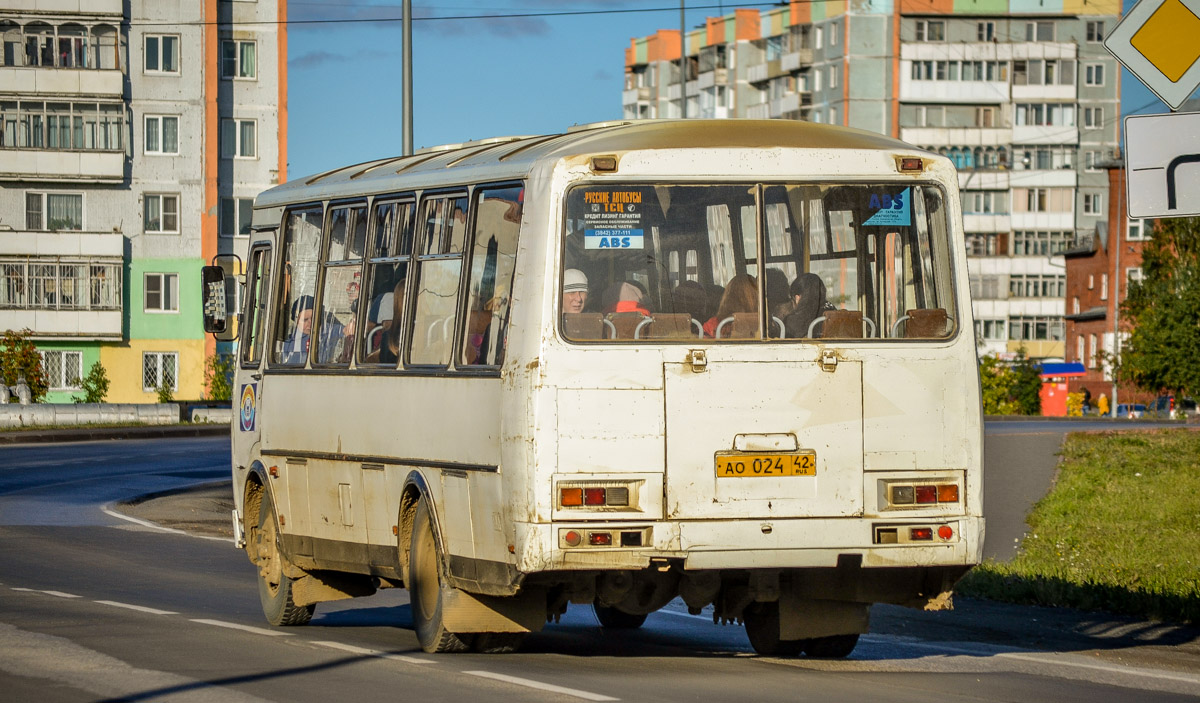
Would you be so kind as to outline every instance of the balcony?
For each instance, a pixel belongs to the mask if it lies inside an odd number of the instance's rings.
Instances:
[[[1012,131],[1012,143],[1024,145],[1044,145],[1049,144],[1066,145],[1079,144],[1079,129],[1074,126],[1052,125],[1040,125],[1038,126],[1013,126]]]
[[[1012,99],[1016,101],[1042,101],[1046,100],[1061,101],[1074,101],[1077,97],[1076,85],[1038,85],[1014,84],[1011,89]]]
[[[785,74],[786,72],[781,67],[781,61],[776,59],[750,66],[747,72],[747,78],[751,83],[762,82]]]
[[[770,110],[771,104],[766,102],[756,104],[746,107],[746,117],[752,119],[768,119],[771,117]]]
[[[1058,169],[1014,169],[1011,173],[1011,182],[1014,187],[1063,187],[1076,188],[1078,180],[1078,174],[1071,166]]]
[[[123,238],[120,234],[28,232],[19,232],[3,238],[4,245],[0,251],[0,308],[8,326],[17,329],[30,328],[37,339],[71,339],[118,340],[122,338],[122,304]]]
[[[0,149],[0,179],[19,179],[27,181],[67,181],[100,183],[109,182],[120,182],[124,179],[125,159],[124,151],[62,151],[38,149],[19,149]]]
[[[913,80],[911,76],[911,66],[902,62],[900,88],[900,100],[910,102],[989,104],[994,105],[1009,101],[1009,84],[1005,81],[987,81]]]
[[[813,52],[811,48],[807,48],[784,54],[781,59],[780,64],[781,70],[785,72],[793,72],[798,70],[803,66],[812,64],[813,60]]]
[[[964,213],[963,218],[965,232],[980,233],[1005,232],[1010,231],[1010,214],[982,214]]]
[[[717,68],[711,71],[701,72],[698,76],[699,87],[702,89],[712,87],[719,84],[723,85],[728,82],[727,72],[727,68]]]
[[[801,105],[801,95],[798,93],[792,93],[770,101],[770,115],[773,119],[781,117],[788,112],[799,110]]]
[[[37,94],[39,98],[60,97],[94,96],[120,99],[123,95],[123,72],[112,68],[107,70],[43,67],[0,67],[0,85],[6,86],[4,91],[21,94]]]
[[[123,15],[123,0],[7,0],[5,9],[10,13],[40,12],[47,13],[63,13],[88,16],[97,15]]]
[[[934,127],[902,127],[900,139],[911,144],[926,146],[990,146],[995,147],[1013,144],[1011,129],[1005,128],[956,128]]]
[[[1075,228],[1075,216],[1073,212],[1015,212],[1010,215],[1012,229],[1021,231],[1032,230],[1071,230]]]

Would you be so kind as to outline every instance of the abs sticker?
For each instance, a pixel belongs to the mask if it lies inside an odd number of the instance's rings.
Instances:
[[[642,223],[642,191],[589,191],[585,193],[584,232],[585,249],[642,249],[644,245],[644,229]]]
[[[240,426],[242,431],[253,431],[255,428],[256,412],[256,388],[257,384],[247,384],[242,387],[240,411]]]
[[[910,226],[912,222],[910,202],[911,198],[911,188],[907,188],[897,194],[879,193],[872,192],[868,204],[868,209],[874,213],[862,224],[866,226]]]

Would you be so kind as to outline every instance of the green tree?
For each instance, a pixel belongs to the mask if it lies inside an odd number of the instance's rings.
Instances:
[[[1141,283],[1131,283],[1128,296],[1122,305],[1122,321],[1129,325],[1129,336],[1122,344],[1117,376],[1120,381],[1131,383],[1146,391],[1156,392],[1167,390],[1184,395],[1200,395],[1200,366],[1195,359],[1195,350],[1200,348],[1200,218],[1173,218],[1158,221],[1143,251]]]
[[[73,402],[78,403],[101,403],[105,400],[110,384],[105,368],[98,360],[90,368],[88,373],[81,381],[81,388],[84,396],[73,396]]]
[[[205,384],[207,391],[205,399],[215,401],[228,401],[232,398],[233,356],[228,354],[215,354],[205,360]]]
[[[5,330],[3,338],[0,342],[0,381],[11,387],[17,384],[19,377],[23,375],[32,392],[33,403],[41,402],[45,397],[49,389],[49,380],[42,363],[42,359],[31,339],[32,332],[28,329],[18,332],[11,330]],[[16,398],[12,397],[12,402],[16,402]]]
[[[1041,379],[1038,367],[1030,362],[1023,347],[1018,352],[1016,360],[1010,364],[993,355],[987,355],[981,359],[979,369],[984,409],[984,413],[990,415],[1040,415],[1040,395]]]

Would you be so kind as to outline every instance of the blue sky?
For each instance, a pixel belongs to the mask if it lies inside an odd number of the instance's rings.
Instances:
[[[679,27],[678,3],[673,0],[414,0],[414,143],[416,148],[504,135],[557,133],[572,125],[621,118],[624,50],[632,37],[646,36],[663,27]],[[401,0],[289,0],[289,20],[360,19],[368,22],[304,24],[296,21],[289,28],[289,179],[336,167],[402,153],[403,139],[401,81],[402,37],[401,18]],[[1148,105],[1141,113],[1167,112],[1167,108],[1126,71],[1122,79],[1123,111]],[[688,28],[747,4],[698,0],[688,0]],[[596,15],[443,20],[421,19],[452,15],[544,13],[600,9],[626,12]]]

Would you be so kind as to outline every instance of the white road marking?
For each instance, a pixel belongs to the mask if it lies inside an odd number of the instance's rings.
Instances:
[[[17,591],[39,593],[62,598],[80,598],[81,596],[64,592],[51,590],[43,590],[17,587],[13,587],[12,590]]]
[[[148,521],[125,515],[111,509],[110,504],[101,507],[102,512],[114,518],[130,522],[150,529],[167,533],[183,535],[203,539],[232,543],[232,538],[193,534],[182,530],[164,527]]]
[[[157,615],[177,615],[177,612],[157,609],[149,607],[112,601],[104,600],[97,600],[96,603]]]
[[[192,622],[248,632],[262,635],[275,637],[284,636],[291,636],[292,633],[245,625],[217,620],[203,619],[191,619]]]
[[[312,644],[320,646],[366,656],[414,664],[436,664],[434,660],[423,659],[388,653],[379,651],[331,641],[313,641]]]
[[[580,690],[568,688],[522,678],[484,671],[465,671],[466,674],[496,680],[516,685],[594,701],[616,701],[620,699]]]

